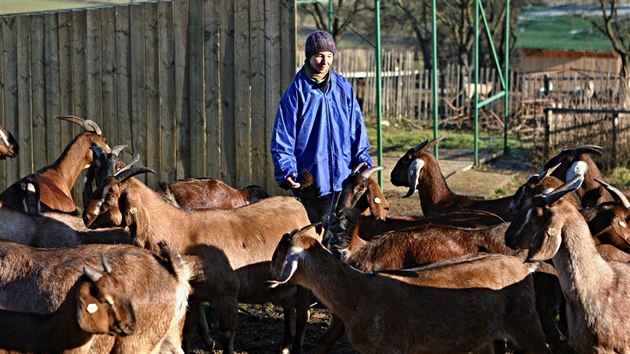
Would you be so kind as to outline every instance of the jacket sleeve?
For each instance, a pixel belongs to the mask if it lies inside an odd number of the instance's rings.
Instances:
[[[353,168],[362,162],[367,163],[368,167],[372,167],[372,160],[369,154],[370,145],[368,139],[367,132],[360,107],[352,89],[351,92],[351,96],[352,124],[353,137],[352,146],[352,160],[351,167]]]
[[[276,115],[272,131],[270,148],[273,162],[275,179],[281,187],[285,188],[284,183],[287,178],[293,174],[297,175],[297,165],[294,152],[296,136],[297,102],[297,93],[292,84],[283,96],[280,102]]]

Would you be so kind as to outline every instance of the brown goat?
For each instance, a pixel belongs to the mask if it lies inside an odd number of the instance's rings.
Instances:
[[[220,337],[225,352],[232,353],[237,319],[238,303],[256,303],[271,302],[285,308],[285,331],[283,349],[299,353],[308,314],[308,293],[291,287],[272,290],[266,288],[264,281],[269,278],[269,262],[276,244],[284,232],[310,223],[304,207],[294,197],[270,197],[248,206],[229,210],[217,209],[204,209],[186,210],[177,208],[166,202],[155,192],[132,176],[136,174],[151,171],[145,168],[134,168],[107,178],[101,187],[94,192],[91,200],[84,210],[84,222],[90,228],[118,226],[129,228],[136,244],[152,249],[159,238],[166,237],[169,243],[179,251],[190,256],[195,260],[199,275],[193,282],[195,291],[186,321],[185,344],[196,325],[201,325],[202,337],[209,344],[213,343],[201,308],[203,301],[210,301],[220,321]]]
[[[167,183],[165,182],[159,182],[159,189],[156,191],[166,200],[177,207],[190,209],[205,208],[210,208],[231,209],[254,203],[270,196],[259,186],[255,185],[251,185],[244,188],[235,188],[220,180],[212,178],[188,178]]]
[[[630,265],[622,262],[608,262],[598,253],[586,222],[574,204],[566,199],[565,195],[577,189],[582,182],[583,176],[579,176],[551,192],[536,196],[533,200],[532,206],[522,211],[514,220],[506,233],[506,243],[511,247],[528,250],[528,260],[552,260],[558,272],[561,287],[567,302],[568,337],[571,344],[580,353],[630,353],[630,326],[626,318],[627,311],[630,305]]]
[[[476,228],[497,225],[506,221],[495,214],[481,210],[459,209],[448,212],[421,218],[397,215],[388,215],[389,205],[377,182],[371,178],[372,174],[383,168],[378,166],[362,170],[363,166],[359,166],[342,183],[342,189],[332,214],[337,214],[348,208],[354,208],[361,211],[361,216],[359,234],[366,239],[390,231],[418,225],[429,224]]]
[[[418,189],[423,216],[427,216],[459,209],[467,209],[482,210],[494,213],[504,220],[509,221],[510,216],[508,211],[508,207],[512,197],[507,197],[491,200],[480,200],[456,194],[450,190],[442,173],[435,157],[427,151],[442,139],[435,139],[431,141],[425,141],[417,146],[408,150],[398,161],[392,171],[390,176],[392,184],[396,186],[406,186],[410,189],[404,197],[410,197]]]
[[[317,240],[300,229],[284,235],[274,253],[272,261],[273,286],[288,283],[301,285],[311,290],[333,313],[341,318],[348,331],[348,337],[353,346],[362,353],[452,353],[457,352],[492,353],[492,342],[497,339],[509,337],[518,343],[526,353],[544,353],[548,351],[544,343],[544,336],[534,309],[534,295],[530,273],[534,269],[517,258],[510,264],[514,267],[520,267],[521,271],[509,270],[510,274],[519,273],[519,277],[511,278],[499,268],[483,266],[484,258],[443,267],[437,266],[418,271],[414,276],[423,280],[413,279],[408,275],[403,282],[400,275],[366,273],[356,270],[329,253]],[[479,279],[473,287],[451,286],[460,282],[449,280],[452,274],[463,275],[462,279]],[[498,290],[493,290],[497,284],[493,276],[483,279],[479,277],[481,270],[493,269],[503,286]]]
[[[78,348],[84,347],[83,351],[88,352],[94,334],[105,334],[126,336],[131,334],[135,331],[136,323],[135,315],[131,301],[127,295],[124,282],[111,275],[111,268],[103,255],[102,260],[105,273],[98,272],[87,266],[84,267],[84,276],[80,277],[70,290],[66,298],[55,312],[44,314],[40,313],[0,310],[0,349],[27,352],[53,352],[58,353],[73,349],[74,354]]]
[[[28,179],[39,186],[39,199],[41,203],[41,211],[59,211],[69,213],[76,213],[77,207],[71,193],[72,189],[82,170],[92,163],[92,155],[91,146],[100,146],[107,151],[111,151],[99,127],[95,122],[72,116],[63,116],[57,118],[75,123],[83,127],[85,131],[74,138],[66,147],[62,154],[54,163],[39,170],[15,182],[0,194],[0,199],[4,204],[19,210],[23,207],[23,180]]]
[[[15,157],[19,152],[19,147],[17,142],[13,135],[9,131],[2,127],[0,127],[0,159],[5,160],[7,157],[11,158]]]
[[[568,181],[571,177],[567,175],[571,168],[575,168],[574,163],[580,161],[585,164],[584,171],[584,182],[575,193],[580,197],[580,202],[582,207],[590,207],[598,205],[602,203],[612,201],[610,194],[606,192],[604,187],[597,182],[596,180],[605,181],[603,176],[597,165],[591,157],[591,155],[602,156],[602,148],[594,145],[577,146],[571,149],[564,149],[545,164],[545,168],[552,165],[560,165],[552,175],[563,181]],[[630,197],[630,191],[625,190],[621,192],[625,194],[626,198]]]
[[[100,261],[101,254],[105,256],[112,268],[111,275],[123,283],[127,294],[133,305],[136,318],[136,327],[133,334],[126,336],[95,335],[89,349],[89,353],[105,353],[116,352],[120,353],[181,352],[181,334],[190,286],[188,282],[191,275],[191,269],[179,256],[162,245],[159,247],[161,256],[156,256],[138,247],[127,245],[86,245],[69,248],[45,249],[38,249],[7,241],[0,241],[0,307],[11,311],[50,313],[58,309],[71,289],[82,275],[84,265],[94,269],[101,266]]]

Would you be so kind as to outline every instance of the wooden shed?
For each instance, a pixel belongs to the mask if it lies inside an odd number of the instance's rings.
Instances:
[[[128,144],[122,160],[130,160],[132,155],[140,154],[140,164],[158,170],[158,175],[143,177],[152,188],[158,180],[169,181],[186,177],[214,177],[238,187],[257,183],[272,192],[278,192],[269,151],[270,133],[278,103],[284,90],[295,73],[296,17],[295,0],[162,0],[138,4],[0,16],[0,23],[0,113],[0,123],[15,135],[21,148],[18,158],[0,161],[0,191],[19,178],[55,161],[68,143],[80,130],[77,126],[55,119],[58,115],[71,114],[95,120],[102,128],[111,145]]]
[[[518,18],[515,44],[518,54],[518,71],[522,73],[578,71],[606,73],[619,73],[621,66],[621,59],[613,50],[609,39],[592,24],[587,18],[596,21],[601,21],[601,10],[595,5],[562,3],[525,6]]]

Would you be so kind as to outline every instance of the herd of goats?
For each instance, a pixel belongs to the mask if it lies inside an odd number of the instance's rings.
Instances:
[[[629,193],[607,184],[592,157],[603,154],[601,147],[586,145],[560,151],[511,196],[493,200],[477,200],[451,192],[430,149],[440,140],[426,141],[404,153],[391,172],[391,183],[409,188],[406,198],[418,192],[423,218],[390,215],[387,201],[372,175],[383,168],[358,166],[344,182],[343,189],[326,225],[311,225],[302,204],[292,196],[270,196],[256,185],[238,189],[212,178],[193,178],[161,183],[156,191],[133,176],[156,171],[119,160],[123,145],[110,147],[95,121],[72,116],[58,117],[84,127],[55,162],[17,181],[0,194],[0,347],[1,351],[89,353],[179,353],[191,351],[191,337],[196,331],[208,346],[214,345],[203,304],[209,303],[220,326],[214,334],[225,353],[233,353],[239,303],[272,303],[283,308],[284,332],[278,353],[300,353],[313,298],[331,311],[332,321],[311,352],[329,353],[344,330],[351,345],[361,353],[504,353],[507,348],[518,353],[630,353],[630,322],[625,319],[630,307],[630,210]],[[20,153],[12,133],[0,128],[0,154],[3,159]],[[87,165],[81,216],[70,191]],[[312,187],[306,173],[301,188]]]

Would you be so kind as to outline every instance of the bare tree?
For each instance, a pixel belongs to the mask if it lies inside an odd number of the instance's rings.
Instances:
[[[357,19],[361,19],[363,15],[369,15],[374,9],[369,0],[333,0],[334,18],[332,28],[332,34],[336,42],[341,40],[346,31],[350,29],[352,25]],[[328,21],[328,7],[324,3],[318,2],[310,4],[305,4],[302,8],[314,21],[317,28],[329,30]]]
[[[626,18],[624,21],[619,15],[618,6],[621,3],[616,0],[598,0],[599,2],[603,18],[603,24],[597,21],[589,20],[594,26],[608,37],[612,45],[613,49],[619,56],[621,60],[620,77],[620,89],[619,91],[620,103],[624,109],[630,108],[630,90],[629,86],[630,76],[629,60],[630,50],[630,38],[627,33],[630,33],[630,19]]]

